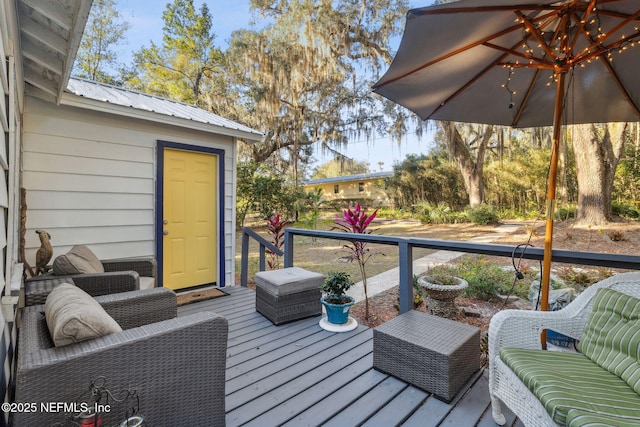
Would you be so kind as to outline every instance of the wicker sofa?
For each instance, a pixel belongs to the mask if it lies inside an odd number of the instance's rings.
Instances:
[[[496,314],[491,321],[489,331],[489,389],[491,397],[493,419],[501,426],[506,421],[502,411],[502,402],[527,426],[548,426],[565,425],[573,427],[588,425],[640,426],[640,367],[638,360],[640,343],[640,273],[622,273],[606,279],[589,287],[564,309],[554,312],[543,312],[520,310],[505,310]],[[546,328],[579,340],[578,352],[540,351],[540,334]]]
[[[93,381],[104,381],[105,388],[110,390],[117,399],[126,390],[135,392],[136,399],[117,404],[112,400],[112,412],[101,414],[102,425],[118,425],[126,416],[125,411],[137,406],[138,413],[144,416],[146,425],[161,426],[221,426],[225,424],[225,376],[228,324],[226,319],[213,313],[202,312],[177,318],[176,293],[164,288],[120,293],[95,298],[108,314],[122,327],[122,331],[86,341],[55,347],[47,326],[43,306],[24,307],[19,337],[15,390],[15,402],[33,403],[48,402],[91,402],[90,386]],[[66,422],[64,413],[38,411],[13,413],[13,426],[47,426]]]
[[[119,259],[100,260],[105,272],[101,273],[84,273],[64,275],[57,275],[52,272],[42,275],[29,278],[25,281],[25,306],[44,304],[47,296],[53,288],[61,283],[70,283],[74,284],[93,296],[98,296],[155,287],[157,283],[157,264],[154,258],[123,258]]]

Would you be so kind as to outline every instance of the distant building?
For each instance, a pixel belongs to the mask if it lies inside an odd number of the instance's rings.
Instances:
[[[336,177],[319,179],[306,181],[303,185],[306,192],[310,191],[316,188],[322,188],[322,200],[345,204],[353,204],[358,202],[365,206],[374,207],[392,207],[392,201],[387,194],[385,190],[384,179],[393,175],[393,172],[376,172],[370,173]]]

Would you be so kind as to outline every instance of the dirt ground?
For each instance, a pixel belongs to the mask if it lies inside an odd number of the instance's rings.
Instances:
[[[579,251],[640,255],[640,222],[620,219],[602,227],[579,228],[574,226],[571,221],[559,222],[554,225],[554,248]],[[356,303],[352,308],[351,315],[361,323],[373,327],[383,323],[398,315],[398,286],[373,297],[369,298],[369,318],[365,319],[365,302]],[[458,320],[478,327],[486,332],[491,317],[497,312],[506,308],[522,308],[510,304],[506,304],[499,300],[489,301],[484,301],[471,298],[457,298],[457,303],[463,309]],[[545,224],[543,220],[535,223],[525,223],[514,233],[494,242],[503,244],[516,245],[527,242],[536,247],[544,247]],[[454,233],[455,225],[447,225],[446,230],[448,234]],[[537,267],[538,261],[522,261],[529,264],[529,267]],[[469,224],[461,224],[461,230],[468,231]],[[466,315],[464,308],[470,308],[473,315]],[[552,268],[565,268],[569,267],[560,265]],[[424,303],[417,310],[425,310]],[[507,265],[509,260],[501,259]],[[434,230],[439,226],[433,225]]]

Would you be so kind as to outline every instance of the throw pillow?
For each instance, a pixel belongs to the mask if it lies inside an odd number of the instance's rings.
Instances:
[[[54,274],[59,275],[81,274],[104,273],[104,268],[102,264],[95,254],[85,245],[77,245],[72,247],[72,249],[65,254],[59,256],[54,260],[53,267]]]
[[[48,296],[45,303],[45,316],[49,332],[56,347],[83,341],[122,331],[120,326],[104,309],[95,299],[81,289],[71,284],[64,283],[55,287]]]
[[[640,357],[640,300],[612,289],[604,288],[596,292],[593,308],[578,347],[581,352],[598,365],[624,380],[635,392],[640,394],[640,365],[638,361]]]

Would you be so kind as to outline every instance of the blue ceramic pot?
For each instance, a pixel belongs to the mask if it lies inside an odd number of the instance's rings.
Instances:
[[[325,300],[325,296],[321,296],[321,302],[324,306],[327,314],[327,322],[334,324],[343,324],[347,323],[349,315],[350,308],[355,302],[354,298],[350,296],[344,296],[349,299],[350,299],[350,303],[341,304],[337,304],[327,303]]]

